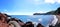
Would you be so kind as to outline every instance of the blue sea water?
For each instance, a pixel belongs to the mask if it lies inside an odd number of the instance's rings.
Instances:
[[[28,22],[29,21],[33,22],[40,23],[45,26],[46,26],[51,23],[54,17],[52,16],[54,15],[11,15],[12,17],[22,20],[24,22]]]

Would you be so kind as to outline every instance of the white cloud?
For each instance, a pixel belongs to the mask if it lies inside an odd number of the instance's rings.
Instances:
[[[46,12],[40,11],[38,12],[43,13],[44,13]]]
[[[60,0],[44,0],[45,3],[54,4],[55,3],[59,3],[60,5]]]
[[[8,14],[9,15],[13,14],[8,12],[2,12]]]
[[[33,13],[23,12],[2,12],[5,13],[9,15],[33,15]]]
[[[56,3],[60,4],[60,0],[26,0],[34,4],[35,5],[46,4],[44,3],[52,4]]]
[[[32,4],[37,5],[43,4],[42,0],[28,0],[26,1]]]
[[[37,5],[39,5],[44,4],[43,0],[34,0],[34,4]]]
[[[30,15],[30,16],[35,18],[36,17],[32,15],[35,13],[45,13],[41,11],[39,12],[16,12],[18,11],[14,12],[9,12],[6,10],[4,10],[6,11],[1,13],[5,13],[9,15]]]
[[[57,3],[60,3],[60,0],[56,0]]]
[[[8,12],[8,10],[6,9],[3,11]]]
[[[39,0],[33,0],[36,1],[41,1]]]
[[[32,12],[35,13],[47,13],[44,11],[39,11],[37,12]]]
[[[56,2],[53,0],[45,0],[45,3],[49,3],[54,4]]]

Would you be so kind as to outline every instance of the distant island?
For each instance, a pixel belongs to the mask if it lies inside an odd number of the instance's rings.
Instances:
[[[35,13],[32,15],[56,15],[60,14],[60,7],[58,8],[56,9],[58,10],[54,10],[46,13]]]

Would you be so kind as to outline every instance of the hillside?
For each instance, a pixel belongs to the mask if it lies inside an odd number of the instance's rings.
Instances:
[[[46,13],[35,13],[32,15],[58,15],[60,12],[60,7],[58,8],[56,9],[58,10],[54,10]]]

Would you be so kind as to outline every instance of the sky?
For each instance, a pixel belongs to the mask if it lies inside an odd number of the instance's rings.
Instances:
[[[55,10],[59,7],[60,7],[60,0],[0,0],[0,12],[9,14],[10,15],[33,15],[33,13],[44,13]]]

